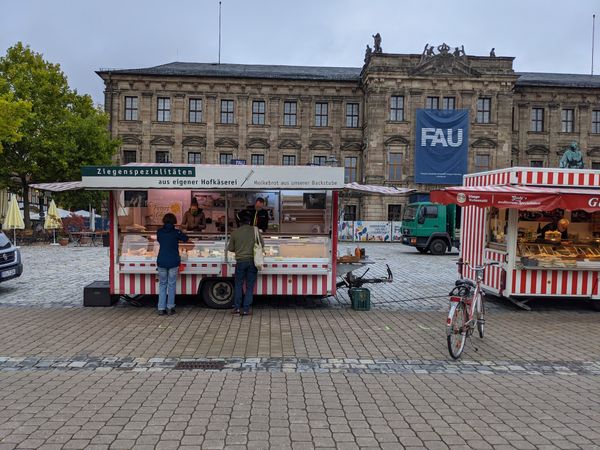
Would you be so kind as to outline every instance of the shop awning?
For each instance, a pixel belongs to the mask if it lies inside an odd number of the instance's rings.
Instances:
[[[561,188],[512,185],[503,185],[499,186],[460,186],[431,191],[430,197],[432,202],[447,204],[456,204],[460,206],[467,206],[507,208],[512,208],[522,210],[529,210],[548,211],[558,208],[573,210],[584,210],[588,212],[600,211],[600,189]]]
[[[388,186],[374,185],[363,185],[356,182],[348,183],[344,185],[344,190],[356,191],[373,194],[390,195],[405,195],[415,191],[415,189],[401,188],[392,187]]]
[[[31,184],[30,186],[32,188],[45,191],[58,192],[83,189],[82,182],[80,181],[72,181],[68,182],[43,183]]]

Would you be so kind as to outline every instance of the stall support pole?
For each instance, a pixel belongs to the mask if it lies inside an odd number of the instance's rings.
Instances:
[[[229,201],[229,194],[225,194],[225,248],[224,252],[225,258],[225,262],[227,265],[228,261],[228,251],[227,251],[229,235],[228,237],[228,220],[229,216],[228,212],[229,204],[228,199]]]

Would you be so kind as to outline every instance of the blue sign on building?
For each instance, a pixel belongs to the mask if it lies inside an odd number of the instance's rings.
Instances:
[[[415,176],[415,182],[425,184],[447,184],[462,185],[462,176],[468,172],[468,147],[469,115],[467,109],[455,110],[417,109],[416,114]]]

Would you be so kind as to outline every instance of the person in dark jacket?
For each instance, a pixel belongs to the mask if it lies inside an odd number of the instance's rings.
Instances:
[[[157,239],[160,245],[157,262],[159,277],[159,294],[158,309],[159,315],[163,315],[167,314],[171,315],[175,313],[175,296],[178,271],[181,260],[179,253],[179,241],[187,242],[188,236],[175,228],[177,220],[174,214],[168,213],[163,218],[163,227],[157,231]]]
[[[257,227],[263,232],[267,232],[269,220],[269,215],[268,210],[264,209],[265,201],[262,197],[258,197],[255,202],[254,209],[250,209],[253,218],[252,221],[252,225]]]

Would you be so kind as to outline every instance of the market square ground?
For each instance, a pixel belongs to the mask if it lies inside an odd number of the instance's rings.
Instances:
[[[600,448],[600,316],[582,302],[535,304],[533,312],[520,311],[503,302],[490,302],[486,338],[468,343],[464,358],[459,364],[448,360],[444,335],[446,295],[455,278],[454,255],[439,257],[419,254],[401,245],[367,245],[367,251],[378,264],[371,271],[382,275],[388,262],[396,276],[393,284],[372,287],[372,312],[350,311],[346,294],[323,301],[260,301],[252,317],[242,319],[184,301],[174,317],[158,317],[152,305],[138,308],[123,303],[113,308],[81,308],[82,286],[94,280],[107,279],[108,257],[104,248],[23,248],[26,272],[22,278],[0,285],[0,448],[391,448],[414,447],[441,448]],[[210,367],[214,370],[185,370],[182,363]]]

